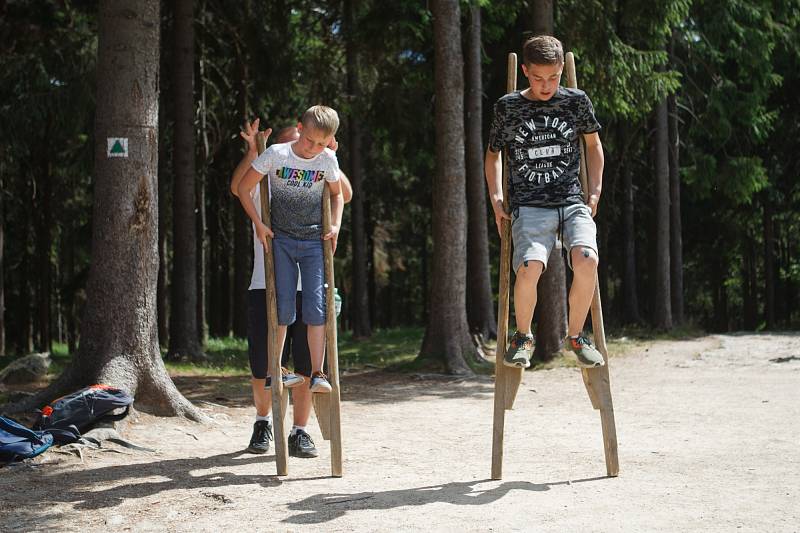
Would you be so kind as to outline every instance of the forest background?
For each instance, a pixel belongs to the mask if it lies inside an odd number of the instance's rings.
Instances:
[[[156,295],[158,340],[168,359],[202,360],[215,339],[246,336],[246,292],[252,268],[251,228],[229,187],[230,174],[242,155],[240,127],[249,117],[275,129],[295,123],[307,106],[323,102],[341,112],[339,162],[354,184],[355,198],[346,211],[336,259],[337,284],[344,303],[339,325],[358,343],[400,327],[415,338],[422,356],[441,360],[450,372],[463,372],[475,346],[462,338],[495,336],[499,241],[487,206],[482,160],[494,100],[505,94],[507,53],[518,52],[528,35],[553,32],[577,58],[578,83],[593,99],[606,155],[603,193],[597,219],[601,258],[599,277],[607,331],[634,326],[667,331],[688,325],[711,331],[795,329],[800,321],[800,227],[797,140],[800,127],[800,2],[796,0],[675,0],[444,2],[345,0],[250,1],[179,0],[160,4],[157,201],[158,278]],[[95,1],[0,1],[0,355],[11,357],[61,346],[73,354],[81,344],[91,258],[96,169],[97,80],[117,74],[98,62],[98,6]],[[558,348],[568,272],[560,268],[544,284],[539,326],[541,360]],[[441,320],[442,289],[455,308],[455,320]],[[455,213],[456,224],[438,224],[441,213]],[[126,2],[132,12],[146,0]]]

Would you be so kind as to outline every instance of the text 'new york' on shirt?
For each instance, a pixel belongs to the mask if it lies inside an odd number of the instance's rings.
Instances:
[[[293,142],[272,145],[259,156],[252,164],[252,168],[269,179],[271,198],[271,214],[273,230],[296,239],[309,240],[322,238],[322,195],[325,181],[334,182],[339,179],[339,168],[335,152],[327,148],[315,157],[308,159],[297,156],[292,149]]]
[[[553,207],[581,203],[583,199],[579,178],[580,160],[579,140],[581,135],[599,131],[601,127],[594,115],[593,107],[587,95],[582,90],[561,87],[548,101],[529,100],[519,90],[501,97],[494,106],[494,117],[490,129],[489,146],[495,153],[507,148],[510,177],[509,197],[512,209],[522,206]]]

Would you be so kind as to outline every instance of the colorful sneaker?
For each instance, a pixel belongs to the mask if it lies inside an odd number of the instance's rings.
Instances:
[[[313,373],[310,382],[310,388],[312,393],[330,393],[332,390],[332,388],[324,373],[318,371]]]
[[[282,380],[283,386],[289,388],[295,387],[304,383],[305,379],[301,376],[290,371],[284,367],[281,368]],[[267,376],[265,384],[265,388],[271,388],[271,376]]]
[[[264,454],[270,449],[270,443],[273,439],[272,426],[268,420],[257,420],[254,425],[253,430],[249,445],[246,451],[257,454]]]
[[[592,344],[586,336],[581,334],[575,337],[568,337],[568,347],[574,355],[579,366],[583,368],[590,368],[601,367],[606,364],[602,355]]]
[[[518,368],[528,368],[530,365],[530,361],[533,351],[533,336],[530,334],[523,334],[517,330],[512,338],[505,353],[503,362],[506,366]]]
[[[318,456],[318,452],[312,439],[309,434],[302,430],[297,430],[297,432],[288,436],[288,451],[290,456],[302,458],[314,458]]]

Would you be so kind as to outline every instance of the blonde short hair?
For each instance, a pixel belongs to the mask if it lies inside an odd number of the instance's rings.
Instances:
[[[326,136],[335,135],[338,129],[340,123],[338,113],[333,109],[329,107],[321,105],[315,105],[306,110],[300,119],[304,127],[309,127],[320,131]]]
[[[523,47],[523,59],[525,65],[564,65],[564,55],[562,43],[556,37],[543,35],[529,38],[525,43]]]

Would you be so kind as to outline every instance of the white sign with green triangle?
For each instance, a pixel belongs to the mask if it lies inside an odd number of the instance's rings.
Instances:
[[[110,159],[110,157],[128,157],[128,138],[107,138],[107,155]]]

